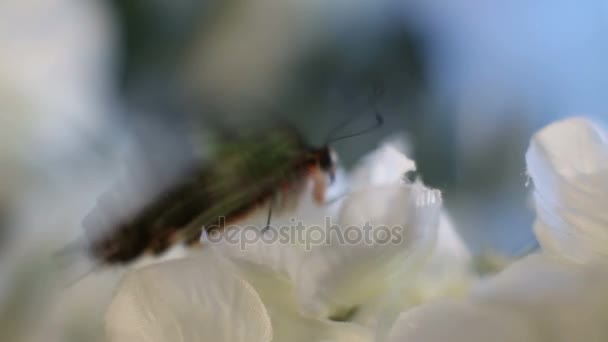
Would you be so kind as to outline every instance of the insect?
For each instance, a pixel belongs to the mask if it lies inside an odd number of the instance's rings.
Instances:
[[[88,233],[88,252],[99,264],[128,264],[143,255],[161,255],[175,244],[195,245],[199,243],[203,230],[210,232],[238,220],[263,205],[268,205],[268,224],[270,224],[273,207],[290,207],[310,180],[313,184],[314,201],[320,205],[324,203],[327,180],[333,180],[335,169],[335,159],[329,143],[365,133],[383,124],[383,118],[376,112],[376,124],[361,131],[337,137],[335,133],[349,124],[349,120],[336,127],[328,136],[327,143],[319,147],[308,145],[298,132],[287,126],[270,128],[262,131],[247,131],[221,142],[206,162],[196,163],[180,175],[177,180],[158,193],[131,215],[127,215],[100,234],[93,233],[100,220],[99,215],[107,215],[103,208],[121,206],[114,198],[101,198],[92,213],[97,219],[85,221],[85,229]]]

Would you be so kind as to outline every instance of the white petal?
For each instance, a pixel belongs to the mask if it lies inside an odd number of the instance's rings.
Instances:
[[[205,251],[196,257],[170,261],[142,268],[128,275],[112,302],[106,313],[106,323],[109,341],[231,341],[270,341],[272,337],[272,329],[269,316],[257,293],[249,284],[234,273],[230,264],[210,251]]]
[[[390,184],[396,184],[401,183],[406,173],[412,171],[416,171],[416,164],[401,152],[404,148],[404,143],[393,140],[388,140],[377,149],[365,157],[356,167],[351,176],[351,182],[354,187],[378,186]]]
[[[377,337],[380,341],[388,332],[399,313],[407,309],[438,298],[461,298],[467,293],[470,287],[477,279],[471,267],[471,255],[456,232],[448,216],[444,213],[440,218],[436,245],[428,259],[422,265],[419,272],[404,279],[393,281],[402,284],[402,288],[396,288],[385,293],[380,297],[360,307],[352,321],[374,329],[377,333]]]
[[[430,257],[424,265],[421,271],[414,280],[414,284],[408,287],[408,292],[412,292],[421,297],[420,301],[426,301],[432,298],[447,296],[458,296],[463,295],[468,288],[476,279],[472,269],[472,258],[469,251],[460,237],[447,214],[443,213],[440,218],[438,232],[437,243]]]
[[[608,145],[603,132],[586,119],[576,118],[558,122],[547,127],[534,136],[526,157],[529,173],[534,182],[535,188],[534,196],[538,219],[534,229],[544,250],[564,256],[577,261],[585,262],[598,256],[608,257],[608,213],[605,209],[605,205],[608,201]]]
[[[312,342],[316,341],[347,342],[371,342],[373,337],[373,331],[359,325],[347,322],[335,322],[320,318],[311,317],[303,314],[298,303],[293,284],[290,280],[283,277],[279,277],[275,274],[261,272],[250,267],[241,268],[242,273],[249,283],[255,287],[270,315],[273,327],[273,342]]]
[[[548,255],[540,254],[527,257],[515,263],[497,276],[482,284],[473,293],[474,300],[482,305],[495,307],[505,311],[513,312],[534,326],[539,333],[556,342],[578,341],[597,342],[608,340],[608,331],[605,327],[606,317],[608,317],[608,295],[605,290],[608,286],[608,274],[605,262],[583,265],[566,262]]]
[[[497,342],[541,342],[523,319],[511,313],[480,306],[470,302],[445,301],[426,305],[403,313],[396,322],[390,334],[388,342],[407,342],[412,341],[435,342],[486,342],[490,341]]]
[[[605,320],[608,315],[608,296],[605,290],[608,286],[608,275],[606,263],[602,262],[583,265],[567,262],[562,259],[543,254],[529,256],[513,264],[503,272],[479,285],[469,298],[459,301],[442,302],[435,304],[429,304],[402,314],[393,329],[390,341],[523,341],[548,341],[561,342],[576,341],[599,342],[608,340],[608,332],[605,327]]]
[[[350,308],[380,294],[390,286],[390,281],[412,270],[408,265],[417,265],[428,255],[435,241],[438,221],[441,205],[440,192],[427,189],[420,184],[368,188],[354,193],[346,200],[338,225],[330,229],[330,244],[311,251],[303,263],[296,279],[300,300],[306,312],[316,316],[326,316],[338,310]]]

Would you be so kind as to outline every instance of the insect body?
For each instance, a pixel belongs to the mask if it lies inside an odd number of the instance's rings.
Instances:
[[[102,208],[113,207],[121,203],[104,203],[103,197],[92,214],[97,220],[85,220],[85,227],[89,232],[90,243],[89,252],[96,261],[105,264],[128,263],[145,254],[160,255],[175,243],[195,244],[199,242],[203,230],[223,229],[221,217],[225,219],[224,224],[234,222],[261,205],[268,204],[283,207],[299,196],[308,181],[312,180],[314,200],[318,203],[323,203],[327,177],[334,177],[334,163],[331,150],[327,145],[319,148],[310,147],[294,130],[283,128],[243,136],[220,144],[207,163],[199,163],[185,172],[173,183],[155,196],[132,215],[125,217],[101,234],[93,233],[99,224],[99,215],[109,215]]]

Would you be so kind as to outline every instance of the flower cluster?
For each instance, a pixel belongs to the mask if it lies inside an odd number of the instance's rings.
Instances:
[[[556,123],[540,131],[532,140],[527,156],[528,172],[534,184],[534,201],[538,217],[534,229],[543,250],[514,263],[496,276],[480,280],[470,271],[471,259],[443,211],[440,192],[426,187],[419,181],[407,181],[404,174],[415,169],[415,164],[389,142],[364,159],[350,175],[350,194],[333,206],[317,207],[305,196],[295,215],[306,227],[324,227],[318,222],[329,217],[337,223],[333,229],[368,226],[372,232],[378,227],[402,227],[401,238],[396,243],[382,244],[375,240],[360,239],[350,244],[328,239],[318,245],[260,238],[241,245],[223,238],[184,258],[162,262],[133,271],[126,276],[106,313],[107,332],[111,341],[391,341],[606,341],[608,337],[603,321],[608,314],[608,273],[604,265],[608,251],[608,217],[602,208],[608,198],[608,146],[602,131],[585,119],[576,118]],[[265,216],[261,213],[244,224],[259,226]],[[279,217],[275,223],[288,222],[293,217]]]
[[[201,251],[182,259],[169,261],[146,267],[128,275],[107,313],[108,331],[113,340],[140,339],[144,336],[160,341],[174,339],[179,335],[184,340],[230,341],[246,340],[265,341],[324,340],[365,341],[372,338],[384,314],[388,318],[408,305],[404,296],[406,281],[428,258],[436,242],[441,215],[441,197],[439,191],[426,188],[420,181],[411,182],[402,177],[416,165],[400,153],[393,144],[385,144],[361,163],[352,174],[348,195],[331,205],[320,207],[313,203],[309,191],[304,193],[297,211],[284,217],[273,217],[272,225],[290,227],[297,218],[302,236],[309,237],[319,235],[325,237],[312,244],[308,239],[274,239],[273,228],[259,233],[265,218],[264,211],[240,223],[239,227],[258,227],[256,238],[244,239],[247,229],[226,229],[221,236],[208,236]]]

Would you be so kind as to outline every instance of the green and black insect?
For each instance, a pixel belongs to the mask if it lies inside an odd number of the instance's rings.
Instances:
[[[376,113],[376,122],[374,126],[356,133],[335,137],[335,132],[346,126],[348,121],[336,128],[329,136],[325,145],[318,147],[308,145],[296,130],[285,125],[261,130],[247,130],[221,138],[210,155],[203,161],[195,163],[131,215],[105,228],[101,234],[94,232],[105,215],[111,215],[106,208],[116,208],[121,203],[111,203],[117,198],[101,198],[84,224],[88,234],[88,252],[97,263],[104,264],[126,264],[144,255],[160,255],[177,243],[197,245],[204,230],[210,232],[240,219],[261,206],[268,206],[268,223],[270,223],[272,208],[282,208],[293,207],[293,203],[301,194],[308,182],[312,181],[314,201],[320,205],[325,203],[326,182],[333,180],[335,169],[335,159],[329,143],[364,133],[382,124],[382,117]]]

